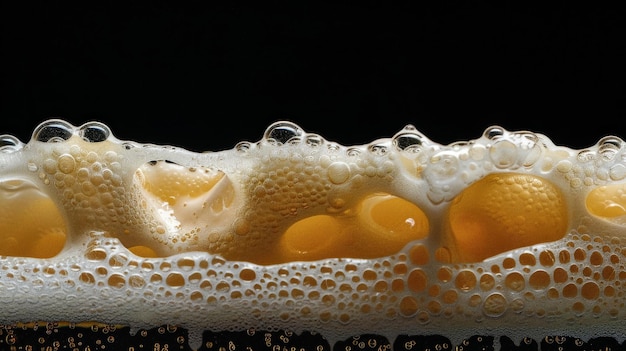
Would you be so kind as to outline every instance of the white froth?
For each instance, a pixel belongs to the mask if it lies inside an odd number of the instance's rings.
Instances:
[[[443,334],[455,344],[474,334],[504,334],[515,340],[563,334],[586,338],[608,335],[619,340],[626,338],[622,323],[626,315],[626,234],[620,200],[626,172],[626,147],[620,138],[609,137],[582,151],[554,145],[546,136],[529,132],[510,132],[494,125],[478,139],[443,146],[430,140],[410,125],[391,138],[381,139],[367,145],[343,146],[306,132],[291,122],[280,122],[269,127],[259,142],[242,142],[231,150],[197,153],[174,147],[139,144],[116,139],[104,124],[90,123],[77,127],[56,119],[40,124],[27,144],[7,135],[0,137],[0,209],[21,195],[15,189],[34,187],[61,214],[67,238],[61,251],[51,257],[0,255],[0,323],[10,324],[33,321],[97,322],[128,325],[135,331],[168,323],[189,329],[192,347],[199,347],[202,331],[267,330],[316,331],[333,342],[364,333],[382,334],[391,340],[399,334]],[[454,248],[443,245],[450,241],[449,211],[469,187],[494,174],[529,176],[523,181],[548,181],[565,202],[566,229],[557,241],[533,243],[471,262],[455,261]],[[268,261],[267,252],[280,253],[281,237],[293,223],[316,216],[347,216],[372,194],[384,194],[406,200],[424,213],[429,222],[425,234],[392,253],[362,257],[331,257],[309,260]],[[1,243],[20,242],[5,223],[0,234]],[[586,202],[595,196],[606,206],[596,209]]]

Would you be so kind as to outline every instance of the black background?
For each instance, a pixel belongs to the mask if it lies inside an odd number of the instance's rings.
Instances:
[[[366,143],[381,137],[389,137],[410,123],[431,139],[442,144],[477,138],[492,124],[512,130],[527,130],[545,133],[557,144],[580,148],[589,147],[608,134],[626,137],[626,12],[616,4],[601,2],[478,1],[252,2],[169,1],[81,2],[3,2],[0,6],[0,134],[13,134],[26,143],[36,125],[49,118],[63,118],[76,125],[95,120],[108,124],[119,139],[180,146],[196,151],[215,151],[231,148],[240,140],[258,141],[269,124],[278,120],[292,120],[305,129],[346,145]]]
[[[239,140],[258,141],[267,126],[277,120],[292,120],[308,131],[345,144],[360,144],[391,136],[407,124],[413,124],[429,138],[442,144],[479,137],[488,126],[499,125],[511,130],[529,130],[547,134],[555,143],[584,149],[610,133],[626,139],[626,14],[622,8],[603,2],[452,1],[264,2],[157,1],[143,2],[75,2],[50,1],[34,4],[30,2],[4,2],[0,11],[2,30],[0,77],[0,134],[9,133],[26,142],[37,124],[49,118],[63,118],[77,125],[94,119],[107,123],[119,139],[182,146],[195,151],[216,151],[234,146]]]

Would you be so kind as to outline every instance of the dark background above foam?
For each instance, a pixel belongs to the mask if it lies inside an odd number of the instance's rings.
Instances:
[[[57,116],[78,125],[94,119],[107,123],[118,138],[182,146],[197,151],[231,148],[240,140],[257,141],[271,122],[283,119],[295,121],[303,128],[344,144],[360,144],[391,135],[411,123],[431,139],[441,143],[478,138],[489,125],[500,125],[510,130],[529,130],[545,133],[558,144],[580,148],[592,145],[604,135],[613,134],[626,138],[626,22],[624,9],[606,3],[467,1],[336,2],[328,4],[313,2],[261,2],[257,4],[192,1],[119,2],[116,6],[105,2],[63,3],[4,2],[1,6],[0,133],[12,133],[25,142],[39,122]]]
[[[232,148],[240,140],[259,141],[266,127],[275,120],[290,119],[306,130],[345,144],[362,144],[381,137],[389,137],[411,123],[432,140],[442,143],[478,138],[489,125],[500,125],[510,130],[528,130],[545,133],[556,143],[581,148],[591,145],[610,133],[626,139],[626,15],[623,7],[603,2],[461,1],[334,2],[230,3],[199,1],[101,2],[13,2],[0,3],[0,134],[13,134],[26,142],[35,126],[49,118],[63,118],[77,125],[94,119],[107,123],[119,139],[182,146],[196,151]]]

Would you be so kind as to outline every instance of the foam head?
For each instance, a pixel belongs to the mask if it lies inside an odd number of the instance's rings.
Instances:
[[[193,342],[197,343],[203,330],[277,329],[317,331],[331,340],[369,332],[389,335],[437,333],[458,341],[483,329],[519,337],[566,333],[584,336],[606,335],[624,339],[626,259],[626,170],[624,141],[608,136],[587,149],[577,150],[555,145],[544,135],[492,126],[476,139],[443,145],[430,140],[410,124],[391,136],[363,145],[345,146],[308,132],[289,120],[271,124],[257,142],[242,141],[232,149],[197,153],[175,147],[118,140],[106,125],[95,121],[77,127],[57,118],[40,124],[26,144],[9,135],[0,136],[0,296],[0,324],[44,320],[122,324],[138,329],[166,323],[188,328]]]

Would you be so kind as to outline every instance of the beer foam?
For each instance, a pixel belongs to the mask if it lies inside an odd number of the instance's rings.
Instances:
[[[177,147],[145,144],[117,139],[106,125],[97,121],[75,126],[61,119],[52,119],[40,124],[26,144],[11,135],[0,135],[0,256],[0,323],[12,324],[36,321],[96,322],[129,326],[135,331],[167,323],[188,329],[192,347],[199,348],[203,331],[274,330],[315,331],[332,342],[368,332],[393,337],[402,334],[443,334],[455,343],[477,333],[538,338],[548,335],[609,336],[623,340],[626,311],[626,146],[619,137],[606,136],[589,148],[577,150],[555,145],[546,135],[491,126],[477,139],[443,145],[431,140],[410,124],[394,135],[363,145],[345,146],[304,130],[290,120],[272,123],[257,142],[242,141],[230,150],[193,152]]]

